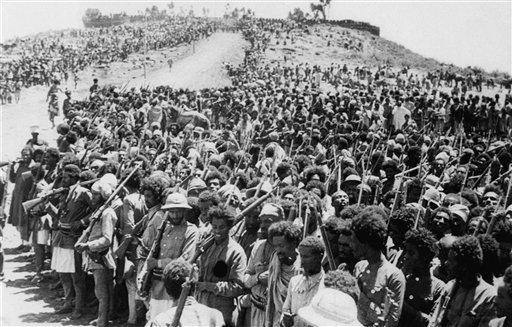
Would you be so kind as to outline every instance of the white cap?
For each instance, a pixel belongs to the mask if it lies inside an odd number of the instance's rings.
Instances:
[[[298,320],[306,325],[319,326],[363,326],[357,319],[357,306],[353,298],[349,295],[336,289],[328,288],[323,288],[318,291],[311,301],[310,305],[303,307],[298,310]]]

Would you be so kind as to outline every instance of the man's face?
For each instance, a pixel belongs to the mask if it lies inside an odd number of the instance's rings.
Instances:
[[[215,178],[208,180],[208,186],[209,190],[216,192],[217,191],[220,189],[220,180],[216,178]]]
[[[512,264],[512,243],[505,242],[501,242],[499,243],[498,254],[498,259],[499,271],[503,271]]]
[[[345,234],[340,234],[339,238],[338,239],[338,256],[341,260],[343,262],[349,262],[354,260],[354,255],[352,251],[351,242],[351,236],[343,235]]]
[[[212,232],[216,242],[219,243],[228,238],[229,236],[229,231],[230,229],[226,223],[227,222],[223,219],[213,219],[211,223],[212,227]]]
[[[483,199],[484,203],[486,207],[496,207],[498,203],[499,197],[495,192],[488,192],[484,194]]]
[[[467,170],[465,167],[458,167],[455,174],[456,178],[460,180],[463,180],[466,174]]]
[[[438,233],[443,233],[447,231],[449,229],[450,225],[450,218],[448,214],[444,212],[439,212],[433,217],[432,224],[433,224],[432,228]]]
[[[167,210],[166,209],[169,221],[174,225],[178,225],[182,223],[182,222],[185,217],[185,210],[187,209],[177,208],[172,208]]]
[[[177,150],[181,149],[180,148],[180,144],[179,141],[175,140],[172,140],[170,143],[171,148],[173,148]]]
[[[259,218],[259,223],[260,227],[258,231],[258,239],[267,239],[268,237],[268,230],[271,224],[277,221],[277,217],[272,216],[268,215],[264,215],[260,217]]]
[[[260,225],[259,218],[257,214],[249,212],[245,217],[245,226],[246,230],[249,230],[256,231],[259,229]]]
[[[45,155],[45,160],[47,165],[51,167],[53,167],[57,165],[59,158],[55,156],[51,155]]]
[[[385,169],[384,167],[384,171],[387,179],[394,179],[395,174],[395,170],[394,169],[390,167],[386,167]]]
[[[441,174],[444,169],[444,167],[445,165],[443,160],[437,159],[439,160],[434,161],[433,167],[434,169],[435,174]]]
[[[420,266],[420,265],[424,260],[422,259],[420,254],[416,246],[409,243],[405,243],[404,258],[404,264],[403,268],[404,270],[407,274],[413,272],[416,267]]]
[[[286,200],[294,202],[295,200],[295,198],[293,194],[291,193],[289,193],[285,195],[284,198]]]
[[[389,226],[389,235],[393,241],[393,242],[396,246],[401,248],[405,239],[405,235],[404,234],[394,223],[390,223]]]
[[[64,172],[62,178],[62,183],[64,187],[68,187],[76,183],[76,178],[72,177],[68,172]]]
[[[481,223],[482,220],[478,219],[472,219],[471,221],[470,219],[468,226],[467,225],[468,233],[468,234],[472,235],[478,229],[477,234],[485,234],[486,232],[486,224],[482,223],[484,222]]]
[[[464,235],[464,234],[466,230],[466,223],[463,218],[458,215],[454,214],[453,213],[453,218],[451,222],[451,230],[454,235],[460,235],[458,236]]]
[[[343,191],[339,191],[333,199],[332,199],[334,208],[335,207],[339,207],[343,208],[347,206],[349,202],[349,198],[347,194]]]
[[[143,193],[145,201],[147,208],[151,208],[158,204],[158,202],[155,196],[152,191],[148,190],[144,190],[144,193]]]
[[[276,254],[280,262],[286,265],[291,265],[296,259],[297,255],[295,245],[291,243],[287,242],[284,236],[274,236],[272,239],[272,245],[274,246]]]
[[[459,278],[463,276],[464,268],[458,261],[456,257],[456,255],[452,248],[448,253],[448,257],[445,263],[446,268],[451,280],[452,279],[455,278]]]
[[[207,212],[210,207],[212,206],[212,202],[208,200],[206,200],[200,199],[198,202],[199,210],[200,208],[201,212]]]
[[[359,241],[359,240],[353,232],[351,236],[350,246],[355,259],[361,260],[359,259],[364,259],[366,245]]]
[[[181,170],[179,173],[180,180],[184,180],[188,175],[188,171],[186,170]]]
[[[316,274],[316,273],[320,272],[321,268],[322,255],[315,253],[311,247],[299,246],[299,253],[300,255],[302,268],[304,269],[305,274],[310,275]]]
[[[31,157],[30,151],[23,151],[21,152],[22,160],[26,163],[30,163],[31,159],[32,161],[32,155]]]
[[[101,193],[99,192],[91,191],[92,199],[92,204],[95,206],[99,205],[101,203],[102,199]]]

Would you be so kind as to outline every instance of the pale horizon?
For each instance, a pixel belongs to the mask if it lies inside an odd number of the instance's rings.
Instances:
[[[380,27],[382,37],[395,42],[425,57],[432,58],[445,63],[463,67],[470,66],[482,67],[489,72],[496,70],[512,73],[512,1],[485,2],[405,1],[385,1],[332,1],[328,13],[328,19],[350,19],[367,22]],[[167,3],[172,2],[144,1],[117,2],[109,1],[44,1],[40,0],[24,1],[1,0],[1,42],[17,37],[22,37],[38,33],[69,28],[83,28],[82,18],[87,8],[97,8],[104,14],[125,12],[129,14],[135,14],[139,11],[156,4],[160,9],[167,9]],[[309,5],[312,1],[229,1],[231,8],[249,8],[255,11],[257,17],[286,18],[289,11],[299,6],[304,12],[310,12]],[[197,16],[202,16],[202,7],[208,8],[210,12],[209,16],[222,16],[227,1],[198,1],[174,1],[176,12],[182,7],[186,12],[192,7]]]

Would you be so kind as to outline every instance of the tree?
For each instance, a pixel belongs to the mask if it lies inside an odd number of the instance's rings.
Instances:
[[[230,4],[228,3],[227,2],[224,9],[224,13],[223,17],[226,19],[229,18],[230,14],[229,16],[230,8]]]
[[[194,10],[192,6],[191,5],[188,13],[188,17],[195,17],[195,15]]]
[[[158,18],[160,16],[160,12],[157,6],[155,5],[154,4],[151,8],[150,12],[150,16],[153,18]]]
[[[235,19],[238,19],[240,15],[240,10],[237,8],[235,8],[232,12],[231,17]]]
[[[321,14],[323,14],[322,15],[324,22],[327,18],[326,10],[330,5],[331,0],[319,0],[319,3],[315,4],[316,3],[310,3],[310,7],[312,12],[314,15],[314,19],[318,19],[318,15]]]
[[[88,8],[85,13],[85,16],[89,19],[94,19],[92,20],[99,18],[101,15],[101,13],[99,9],[95,8]]]
[[[167,4],[167,6],[169,9],[169,15],[174,16],[174,9],[175,7],[174,2],[171,2]]]
[[[292,12],[291,10],[288,14],[288,19],[293,21],[300,22],[304,21],[306,19],[305,14],[301,9],[297,7],[298,8],[294,8]]]

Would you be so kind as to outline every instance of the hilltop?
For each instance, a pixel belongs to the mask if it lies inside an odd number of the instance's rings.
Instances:
[[[284,57],[294,63],[307,63],[327,66],[333,63],[347,64],[348,67],[365,66],[370,68],[384,65],[396,68],[408,67],[417,73],[441,70],[449,70],[455,73],[463,75],[474,72],[473,69],[460,67],[449,64],[445,64],[434,59],[425,57],[408,49],[397,43],[375,35],[367,31],[351,29],[327,23],[318,23],[313,25],[293,30],[287,35],[285,39],[273,37],[270,42],[269,50],[266,54],[266,59],[270,62],[281,61]],[[473,68],[481,72],[485,77],[498,79],[509,78],[506,73],[492,72],[486,72],[480,68]]]

